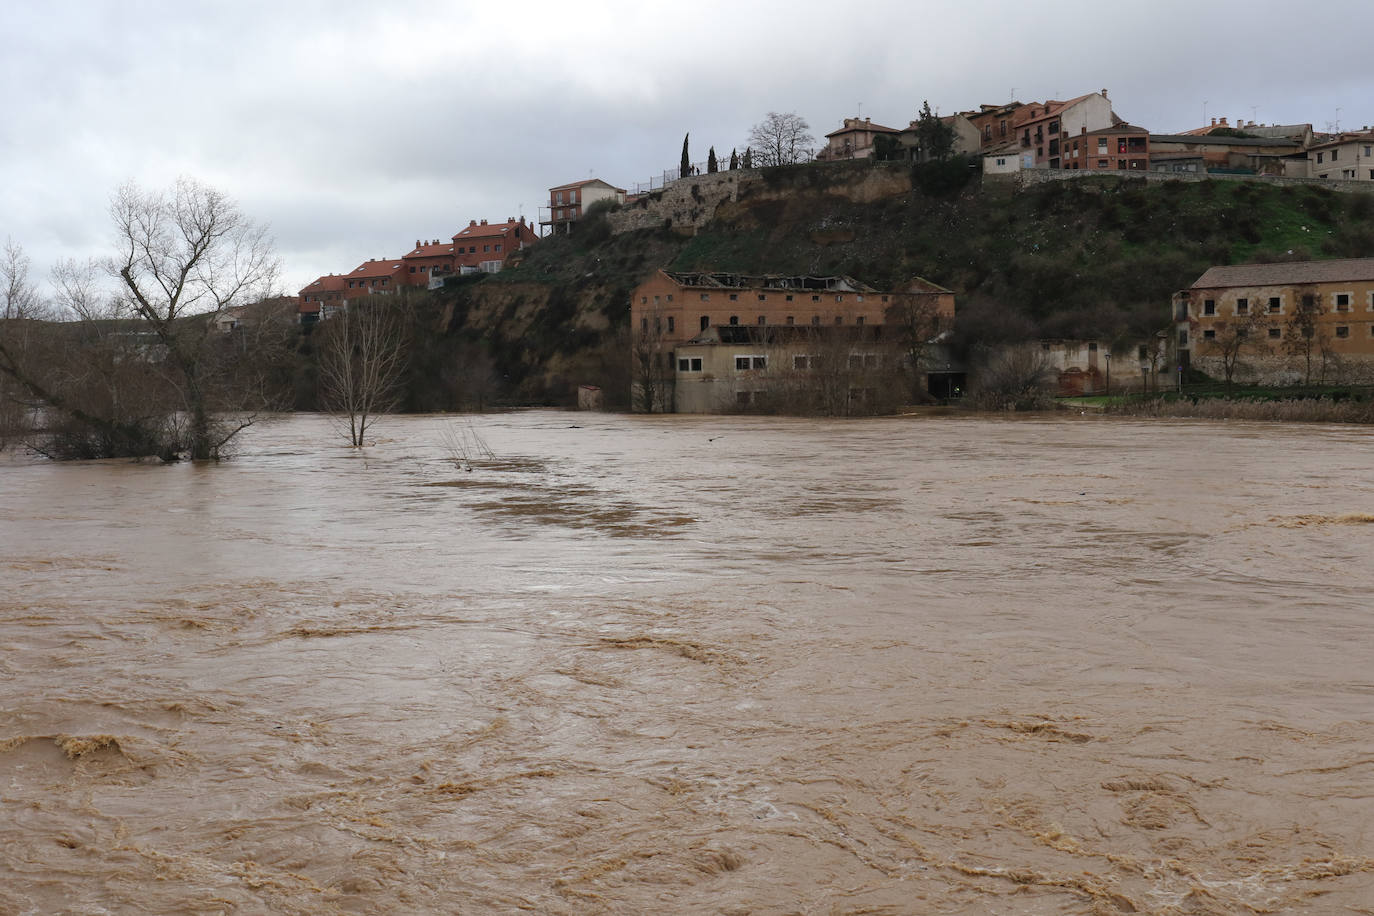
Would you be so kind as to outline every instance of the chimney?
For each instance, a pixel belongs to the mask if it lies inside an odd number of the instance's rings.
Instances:
[[[478,224],[476,220],[470,220],[470,227],[474,227]]]
[[[1108,90],[1104,87],[1101,91],[1101,95],[1104,99],[1108,97]]]
[[[417,249],[421,247],[420,240],[416,239],[415,246]]]
[[[1220,120],[1221,126],[1226,127],[1224,126],[1228,126],[1227,123],[1227,118],[1223,116]]]
[[[485,226],[489,223],[488,222],[485,218],[480,221],[480,225]]]
[[[513,224],[516,220],[512,217],[508,217],[507,222],[509,224]]]
[[[1217,120],[1214,116],[1211,120],[1211,126],[1216,126],[1217,122]]]

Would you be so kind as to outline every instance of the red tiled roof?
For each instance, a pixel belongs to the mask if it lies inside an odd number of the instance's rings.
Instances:
[[[332,274],[319,277],[304,288],[300,290],[299,295],[303,295],[335,291],[346,288],[346,280],[345,276]]]
[[[381,277],[390,277],[403,270],[404,266],[400,258],[388,258],[386,259],[376,259],[365,262],[343,277],[347,279],[356,280],[360,278]]]
[[[423,244],[404,255],[402,259],[428,257],[435,257],[449,255],[454,253],[454,245],[450,242],[439,242],[431,244]]]
[[[484,238],[516,237],[521,226],[520,222],[507,222],[470,225],[460,230],[453,237],[453,241]]]

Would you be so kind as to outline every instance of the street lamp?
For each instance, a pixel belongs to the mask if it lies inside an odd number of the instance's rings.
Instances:
[[[1104,356],[1106,368],[1105,393],[1107,397],[1110,397],[1110,377],[1111,353],[1109,348],[1105,353]]]

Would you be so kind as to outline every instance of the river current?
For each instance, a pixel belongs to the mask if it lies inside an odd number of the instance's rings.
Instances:
[[[50,463],[9,454],[0,464],[0,913],[707,913],[1030,914],[1374,912],[1374,434],[1357,427],[1098,418],[909,417],[847,421],[527,412],[472,417],[385,417],[370,448],[349,450],[326,418],[295,415],[246,430],[235,459],[218,464]]]

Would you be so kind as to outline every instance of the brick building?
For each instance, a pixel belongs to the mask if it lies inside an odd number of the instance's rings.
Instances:
[[[634,335],[635,387],[655,389],[655,397],[648,398],[654,409],[700,412],[738,403],[739,390],[761,391],[770,385],[766,354],[757,366],[750,352],[748,366],[738,367],[733,354],[727,359],[721,347],[800,345],[798,341],[837,340],[864,342],[867,353],[878,339],[894,340],[893,325],[919,325],[930,338],[951,324],[954,316],[954,293],[920,278],[895,291],[881,291],[844,276],[753,276],[725,273],[689,273],[661,270],[634,291],[631,302],[631,327]],[[679,350],[693,352],[681,366]],[[785,369],[774,356],[772,369]],[[706,372],[706,365],[722,367]]]
[[[549,218],[540,220],[541,231],[546,225],[551,233],[570,233],[590,205],[600,200],[608,200],[623,205],[626,200],[626,191],[613,186],[603,180],[594,178],[554,187],[549,190],[549,201],[546,209]]]

